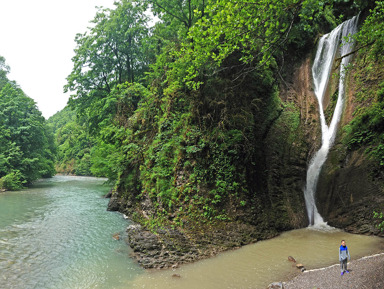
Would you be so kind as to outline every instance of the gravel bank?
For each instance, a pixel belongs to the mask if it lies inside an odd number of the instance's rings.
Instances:
[[[311,289],[315,288],[328,289],[350,288],[369,289],[384,289],[384,253],[375,255],[366,257],[348,262],[348,270],[351,272],[340,276],[340,268],[339,264],[334,265],[324,268],[306,271],[288,282],[283,282],[283,289]]]

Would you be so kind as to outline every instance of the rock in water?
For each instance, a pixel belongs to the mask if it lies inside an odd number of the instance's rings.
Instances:
[[[296,263],[296,261],[292,256],[288,256],[288,260],[292,262]]]
[[[300,272],[304,272],[306,270],[302,264],[296,264],[296,267],[302,271]]]

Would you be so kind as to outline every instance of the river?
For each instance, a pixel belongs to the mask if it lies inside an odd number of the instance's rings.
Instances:
[[[104,183],[104,179],[81,177],[55,176],[54,178],[40,181],[28,190],[0,193],[0,289],[56,288],[77,289],[96,288],[106,289],[135,288],[201,288],[264,288],[271,282],[284,280],[299,272],[286,258],[290,255],[294,257],[308,269],[325,266],[337,263],[337,253],[341,238],[346,240],[353,259],[384,251],[384,242],[382,238],[354,235],[333,229],[302,229],[284,233],[273,239],[246,246],[238,250],[227,252],[213,258],[182,266],[174,271],[170,270],[156,272],[142,270],[129,256],[131,251],[123,240],[117,241],[111,237],[119,231],[124,239],[124,231],[129,222],[119,213],[106,211],[108,200],[101,197],[110,190]],[[173,278],[172,274],[179,274],[181,278]]]

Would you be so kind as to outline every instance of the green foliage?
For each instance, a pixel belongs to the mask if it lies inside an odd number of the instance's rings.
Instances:
[[[213,75],[225,69],[231,69],[235,67],[225,65],[225,61],[231,55],[235,54],[239,61],[238,65],[242,66],[241,73],[232,75],[236,79],[248,72],[253,70],[257,67],[268,67],[274,63],[274,58],[291,46],[296,49],[302,49],[312,42],[325,23],[326,29],[336,25],[337,21],[332,14],[333,1],[295,0],[280,1],[276,0],[235,2],[227,0],[209,1],[204,11],[195,11],[200,18],[190,29],[187,41],[182,42],[182,47],[179,51],[175,52],[178,64],[177,69],[185,70],[183,81],[191,88],[197,89],[203,82],[203,75]]]
[[[361,28],[357,34],[356,37],[360,47],[365,47],[370,51],[366,53],[376,61],[380,58],[382,58],[384,53],[384,40],[382,36],[384,33],[384,1],[374,1],[375,7],[370,10],[370,14],[368,16],[365,20]]]
[[[128,82],[141,81],[148,66],[148,53],[147,48],[148,37],[147,18],[145,14],[146,6],[127,0],[115,1],[116,9],[100,9],[92,22],[96,24],[85,33],[77,35],[75,40],[77,44],[73,60],[74,66],[72,72],[67,78],[68,82],[65,86],[65,91],[72,91],[76,93],[70,97],[69,104],[86,118],[83,120],[89,123],[94,134],[99,130],[99,124],[107,115],[113,115],[114,111],[106,111],[103,107],[107,104],[104,99],[108,96],[116,85]]]
[[[359,54],[357,60],[357,64],[355,70],[355,77],[357,85],[356,94],[357,107],[354,112],[354,118],[345,128],[345,137],[344,141],[348,146],[348,148],[352,150],[364,147],[367,153],[377,164],[377,168],[381,170],[384,169],[384,149],[383,145],[384,137],[384,76],[382,72],[384,64],[382,36],[384,32],[383,28],[384,20],[384,1],[374,1],[374,8],[370,10],[370,13],[363,23],[361,28],[356,37]]]
[[[132,166],[138,169],[137,164],[140,153],[142,148],[135,144],[136,132],[141,136],[141,131],[137,131],[140,126],[146,128],[151,125],[146,117],[141,115],[140,112],[151,103],[151,94],[145,87],[138,83],[125,83],[115,87],[107,98],[104,99],[105,103],[103,111],[111,109],[115,112],[108,115],[111,118],[106,118],[102,121],[97,145],[91,152],[92,172],[96,175],[100,175],[101,171],[112,180],[116,181],[126,166]]]
[[[147,0],[148,3],[151,4],[152,10],[155,16],[159,17],[162,21],[162,22],[167,24],[167,26],[172,26],[167,30],[172,30],[178,32],[182,35],[186,33],[194,24],[198,19],[204,16],[206,1],[202,0],[189,0],[185,1],[177,0]]]
[[[243,2],[236,2],[224,0],[209,3],[205,9],[206,17],[202,17],[190,30],[189,36],[189,41],[185,42],[178,55],[180,60],[187,65],[186,70],[187,74],[184,79],[192,88],[198,88],[202,82],[197,77],[204,73],[213,74],[217,73],[226,58],[237,51],[241,51],[240,61],[245,64],[257,63],[268,66],[271,62],[271,58],[277,49],[283,45],[290,30],[292,21],[293,21],[298,9],[298,1],[260,1],[257,3],[247,1]]]
[[[67,106],[61,111],[52,116],[48,121],[48,123],[54,133],[55,143],[57,147],[56,160],[56,171],[60,173],[80,175],[92,175],[91,170],[91,159],[90,152],[96,140],[90,136],[86,127],[77,122],[76,113]]]
[[[347,143],[349,149],[353,150],[361,147],[366,146],[370,147],[367,151],[371,157],[373,157],[381,168],[384,168],[384,147],[383,143],[384,139],[384,116],[383,111],[384,107],[384,103],[377,103],[367,108],[359,115],[354,118],[349,125],[347,125],[344,129],[347,134],[345,139]]]
[[[376,226],[382,231],[384,231],[384,217],[383,212],[377,213],[379,212],[374,211],[374,218],[381,220],[383,220]]]
[[[355,77],[357,85],[356,96],[356,100],[357,106],[354,112],[354,119],[344,128],[345,134],[344,142],[350,150],[357,149],[364,146],[369,156],[374,159],[380,169],[384,169],[384,149],[383,145],[384,135],[384,76],[382,72],[382,68],[384,64],[384,57],[371,57],[365,53],[358,56],[357,63],[355,70]]]
[[[100,141],[94,145],[92,148],[90,153],[92,157],[90,170],[92,175],[99,177],[107,177],[111,180],[116,180],[118,175],[118,169],[117,164],[120,160],[120,156],[113,145],[109,144]]]
[[[0,56],[0,88],[4,87],[9,81],[7,77],[7,75],[10,71],[10,67],[6,64],[6,61],[4,57],[2,56]]]
[[[54,147],[52,134],[48,128],[45,121],[33,100],[25,95],[15,82],[8,80],[7,75],[9,67],[5,65],[5,59],[0,56],[0,177],[5,188],[14,190],[22,187],[22,185],[31,183],[35,180],[42,177],[50,177],[55,173],[54,166]]]
[[[17,170],[16,170],[0,178],[0,189],[4,189],[14,191],[22,189],[24,184],[27,182],[22,180],[23,179],[24,179],[23,175]]]

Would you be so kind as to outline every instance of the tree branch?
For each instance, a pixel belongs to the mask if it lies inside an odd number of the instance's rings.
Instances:
[[[346,57],[347,57],[353,54],[366,47],[370,46],[374,44],[375,40],[374,41],[367,43],[367,44],[355,49],[355,50],[352,51],[336,59],[335,60],[335,61],[339,61]]]
[[[154,4],[158,6],[161,9],[170,15],[177,19],[181,22],[189,29],[188,24],[186,20],[180,17],[173,13],[168,9],[167,9],[160,4],[159,5],[158,1],[154,1]]]

